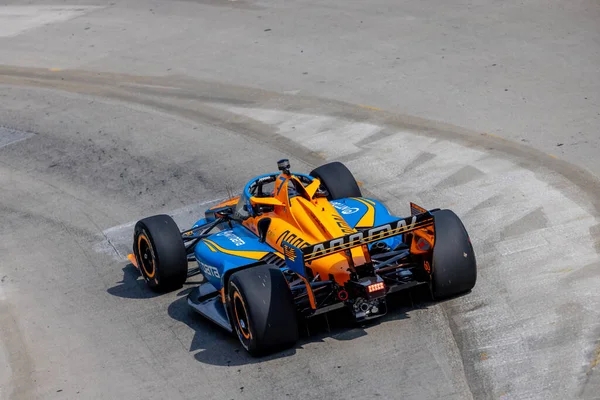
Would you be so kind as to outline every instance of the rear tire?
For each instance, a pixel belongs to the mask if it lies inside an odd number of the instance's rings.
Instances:
[[[334,200],[352,197],[362,197],[360,189],[355,178],[345,165],[340,162],[332,162],[319,167],[310,172],[310,175],[320,180],[322,185],[329,193],[328,200]]]
[[[188,267],[186,250],[178,227],[171,217],[167,215],[157,215],[137,221],[134,231],[134,243],[133,248],[139,269],[147,284],[153,291],[164,292],[181,288],[186,280]]]
[[[457,295],[471,290],[475,286],[477,275],[476,258],[467,231],[458,216],[450,210],[441,210],[433,213],[435,228],[435,239],[433,252],[432,275],[431,289],[434,299],[439,299]]]
[[[259,356],[294,346],[298,339],[298,325],[296,311],[291,292],[285,278],[279,269],[265,265],[261,265],[236,272],[232,275],[228,285],[230,318],[240,341],[245,349],[253,356]]]

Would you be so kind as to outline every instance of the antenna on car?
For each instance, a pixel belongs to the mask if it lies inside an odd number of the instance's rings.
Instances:
[[[278,169],[287,175],[290,175],[290,164],[288,159],[282,159],[277,162]]]

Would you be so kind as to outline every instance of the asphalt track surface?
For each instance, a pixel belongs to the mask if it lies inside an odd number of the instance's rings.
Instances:
[[[600,399],[600,278],[598,125],[599,82],[598,5],[592,2],[505,4],[482,2],[461,6],[342,2],[129,2],[0,6],[0,144],[0,399],[126,399],[385,398]],[[183,229],[207,207],[237,191],[251,176],[272,170],[283,155],[289,157],[294,169],[305,172],[329,160],[342,160],[354,172],[367,194],[382,200],[397,214],[407,214],[409,200],[430,207],[451,208],[462,218],[472,238],[479,264],[478,284],[470,294],[440,303],[430,303],[419,290],[398,296],[393,310],[380,322],[355,327],[335,318],[312,322],[296,348],[261,359],[249,358],[235,339],[189,311],[184,298],[194,281],[181,291],[159,296],[149,292],[125,259],[135,220],[156,213],[171,212]],[[504,72],[488,72],[494,64]]]

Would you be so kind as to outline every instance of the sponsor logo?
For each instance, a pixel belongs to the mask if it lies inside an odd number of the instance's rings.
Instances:
[[[310,246],[303,249],[306,261],[311,261],[317,258],[324,256],[357,246],[374,242],[431,224],[434,218],[422,215],[420,216],[413,216],[383,225],[371,228],[363,231],[352,233],[342,237]]]
[[[245,241],[238,236],[233,233],[229,231],[223,231],[218,233],[217,232],[216,236],[223,236],[227,238],[231,241],[237,246],[241,246],[245,244]]]
[[[295,261],[297,256],[296,253],[295,249],[284,244],[283,249],[285,257],[292,261],[292,262]]]
[[[345,220],[337,215],[332,214],[332,216],[334,220],[343,233],[353,233],[354,231],[346,222]]]
[[[197,262],[205,275],[210,276],[217,278],[220,278],[220,275],[218,269],[214,267],[208,265],[199,261]]]
[[[309,246],[309,243],[308,243],[301,238],[296,235],[297,234],[292,233],[288,230],[286,230],[277,238],[276,243],[280,243],[283,241],[285,241],[296,247],[301,248]]]
[[[350,207],[344,204],[337,202],[332,202],[330,203],[335,209],[340,210],[341,214],[347,215],[356,213],[356,212],[360,211],[360,209],[355,207]]]

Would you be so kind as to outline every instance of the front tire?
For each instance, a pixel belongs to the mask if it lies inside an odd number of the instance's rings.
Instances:
[[[178,227],[171,217],[167,215],[157,215],[137,221],[134,231],[134,243],[133,248],[139,269],[147,284],[153,290],[159,292],[165,292],[181,288],[186,280],[188,267],[186,250]]]
[[[440,299],[457,295],[471,290],[476,282],[477,274],[476,257],[467,232],[459,217],[453,212],[449,210],[434,211],[435,236],[433,256],[431,289],[434,299]]]
[[[265,265],[261,265],[236,272],[232,275],[228,285],[230,319],[242,345],[252,356],[259,356],[294,346],[298,339],[298,326],[295,306],[287,282],[279,269]]]
[[[328,199],[333,200],[352,197],[362,197],[360,189],[356,180],[353,175],[343,163],[339,162],[332,162],[319,167],[310,172],[310,176],[317,178],[321,181],[322,186],[329,192]]]

